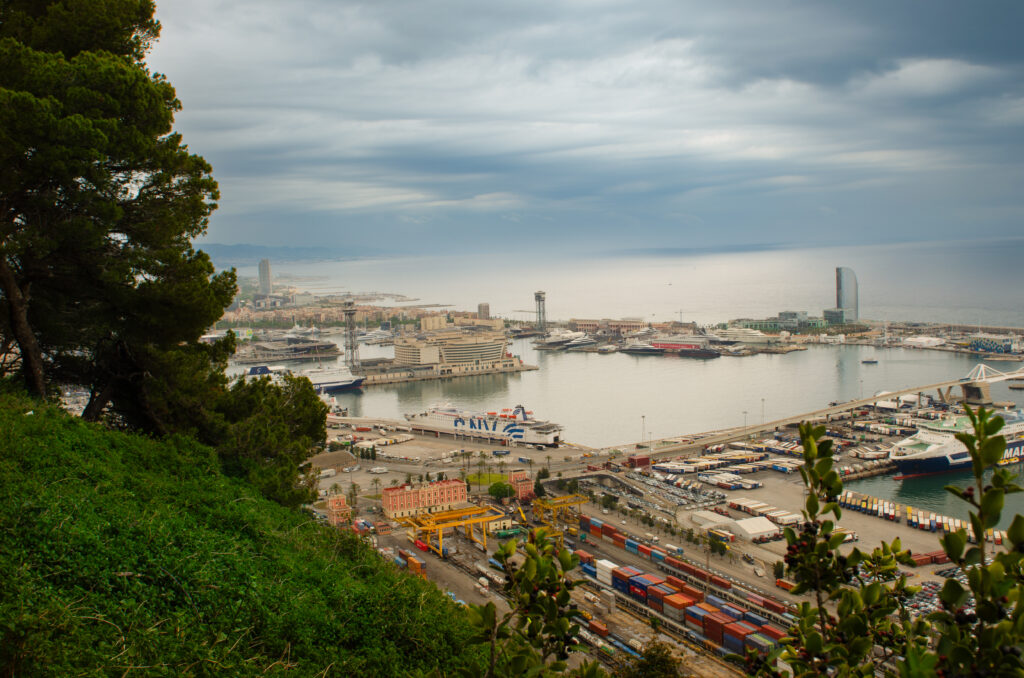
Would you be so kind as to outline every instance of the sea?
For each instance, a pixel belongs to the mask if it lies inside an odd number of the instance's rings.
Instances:
[[[469,255],[404,257],[310,262],[270,262],[276,281],[316,294],[397,294],[412,299],[395,306],[432,304],[442,309],[475,310],[481,301],[489,304],[492,316],[531,321],[535,317],[534,292],[545,291],[547,319],[628,318],[656,321],[680,320],[708,326],[738,318],[764,318],[785,310],[806,311],[813,316],[835,305],[835,267],[848,266],[857,274],[861,318],[882,321],[957,323],[970,325],[1024,327],[1024,239],[995,242],[918,243],[838,248],[782,248],[727,252],[636,251],[583,257],[569,253],[542,252],[532,256]],[[491,410],[523,404],[540,418],[562,423],[566,441],[593,447],[607,447],[767,421],[819,409],[828,403],[962,377],[978,364],[978,358],[930,350],[845,345],[811,346],[807,351],[705,360],[672,357],[536,351],[526,339],[513,342],[511,351],[540,370],[508,375],[487,375],[368,388],[337,397],[352,414],[398,418],[443,402],[470,410]],[[956,517],[967,517],[941,487],[952,478],[897,481],[884,477],[852,482],[848,488]],[[1022,404],[1024,392],[1010,390],[1005,383],[993,385],[993,398]],[[361,357],[388,357],[391,347],[363,346]],[[998,370],[1016,369],[1020,364],[996,361],[988,363]],[[239,275],[257,275],[253,267],[239,269]],[[1023,501],[1011,505],[1009,515],[1024,508]]]

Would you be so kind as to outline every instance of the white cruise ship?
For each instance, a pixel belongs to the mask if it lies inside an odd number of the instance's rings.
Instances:
[[[937,421],[918,421],[919,430],[916,434],[897,443],[890,452],[889,459],[897,465],[899,479],[903,479],[963,470],[971,467],[971,459],[964,445],[954,437],[959,432],[968,432],[972,430],[969,418],[965,415],[953,415]],[[1006,449],[999,465],[1018,463],[1024,453],[1024,410],[997,413],[1006,423],[1000,432],[1006,439]]]
[[[460,434],[480,439],[515,442],[552,447],[557,446],[560,441],[561,426],[550,422],[536,420],[532,418],[532,413],[520,405],[514,408],[482,413],[471,412],[460,410],[450,405],[432,407],[424,412],[404,415],[414,429]]]
[[[775,336],[765,334],[761,331],[749,328],[735,327],[730,327],[725,329],[715,330],[711,338],[713,342],[717,339],[724,343],[763,344],[777,343],[780,339]]]

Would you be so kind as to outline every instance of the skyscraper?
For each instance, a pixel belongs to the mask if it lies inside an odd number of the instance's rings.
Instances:
[[[857,322],[859,317],[858,286],[856,275],[853,270],[847,267],[836,267],[836,307],[843,311],[844,322]]]
[[[479,303],[478,306],[478,311],[477,315],[478,319],[489,319],[490,317],[489,303]]]
[[[270,260],[265,258],[260,260],[258,268],[259,274],[259,293],[262,295],[270,295],[272,291],[270,265]]]

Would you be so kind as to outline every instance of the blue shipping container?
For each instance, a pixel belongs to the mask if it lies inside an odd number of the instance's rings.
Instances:
[[[627,541],[625,545],[625,550],[628,552],[639,555],[638,548],[636,544],[631,544]]]

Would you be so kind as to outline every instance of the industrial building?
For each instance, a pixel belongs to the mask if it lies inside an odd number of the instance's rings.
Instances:
[[[486,331],[482,332],[467,332],[457,329],[451,329],[416,336],[396,338],[394,342],[395,365],[406,366],[444,364],[471,364],[478,365],[495,362],[504,358],[508,341],[503,333]]]

